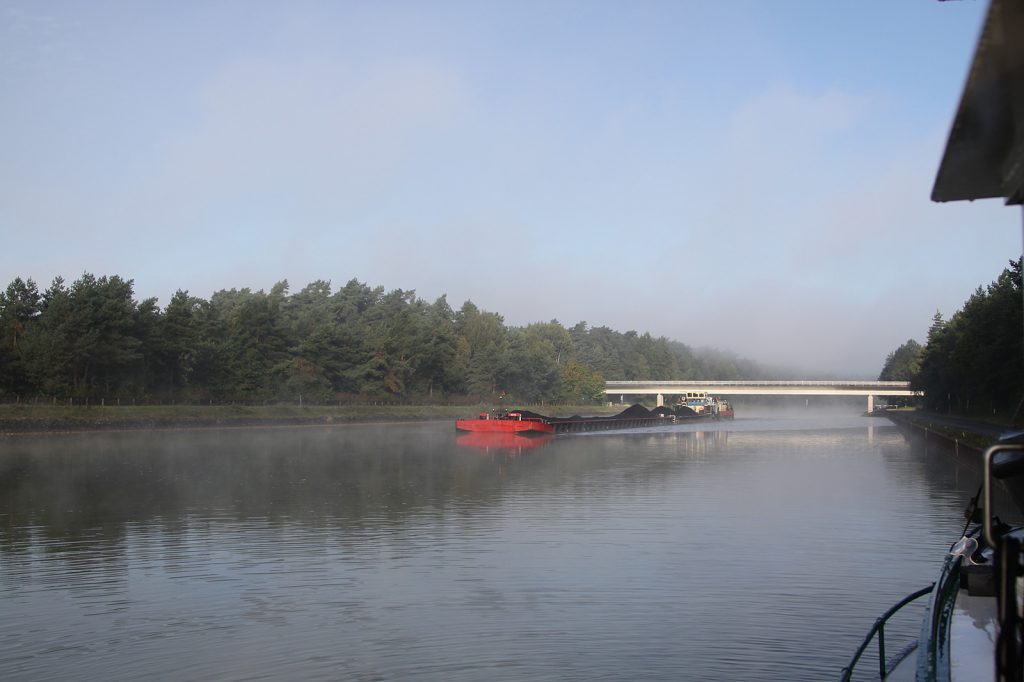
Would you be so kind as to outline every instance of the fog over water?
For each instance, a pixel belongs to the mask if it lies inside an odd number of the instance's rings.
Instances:
[[[962,523],[961,510],[978,483],[975,471],[951,457],[909,444],[888,422],[842,411],[750,414],[732,422],[569,436],[518,446],[460,445],[450,423],[13,437],[0,440],[0,663],[2,679],[64,678],[541,680],[828,679],[837,673],[877,614],[901,596],[930,582]]]

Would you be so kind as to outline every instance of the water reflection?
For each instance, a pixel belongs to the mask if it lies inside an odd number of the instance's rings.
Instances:
[[[386,679],[821,679],[834,676],[875,616],[900,596],[929,581],[960,525],[959,510],[977,483],[966,466],[911,448],[893,428],[858,418],[819,420],[800,418],[741,419],[729,424],[569,435],[512,445],[468,442],[444,424],[35,437],[0,440],[0,609],[0,677]]]
[[[489,453],[493,452],[504,453],[511,455],[520,455],[525,451],[541,447],[551,442],[556,436],[548,434],[531,436],[521,435],[517,433],[502,433],[469,432],[457,434],[456,443],[461,447],[476,448]]]
[[[493,433],[471,432],[457,434],[456,444],[461,447],[478,449],[488,453],[505,454],[511,456],[517,456],[549,445],[556,440],[566,441],[575,438],[615,438],[617,443],[619,438],[634,447],[638,441],[663,447],[673,447],[677,453],[706,454],[722,449],[728,445],[729,431],[682,431],[668,432],[662,430],[639,429],[634,431],[605,431],[586,434],[544,435],[526,436],[513,433]]]
[[[490,491],[486,466],[472,457],[449,457],[450,433],[431,430],[395,437],[394,431],[373,426],[347,429],[286,429],[262,432],[223,431],[149,435],[131,433],[16,440],[0,463],[0,495],[7,501],[7,521],[0,532],[0,540],[7,543],[30,527],[53,537],[77,538],[100,529],[116,529],[118,525],[155,519],[171,524],[185,515],[204,517],[265,518],[272,520],[394,518],[416,508],[467,496],[485,499]]]
[[[287,521],[397,519],[424,507],[442,508],[456,500],[461,507],[491,504],[507,484],[510,473],[544,486],[572,474],[575,465],[591,471],[598,463],[592,456],[609,451],[616,457],[620,449],[660,449],[680,454],[707,455],[728,445],[728,432],[649,433],[629,432],[534,438],[504,435],[501,439],[483,438],[499,434],[464,434],[454,439],[459,448],[451,449],[453,435],[447,429],[425,428],[395,436],[393,430],[371,427],[331,429],[284,429],[257,433],[230,431],[151,435],[134,433],[67,436],[9,440],[0,463],[0,498],[6,501],[0,535],[0,547],[14,552],[33,536],[52,539],[109,541],[121,536],[123,525],[158,520],[171,530],[183,516],[253,518]],[[488,460],[473,456],[478,452],[512,456],[551,448],[556,442],[562,451],[585,451],[591,455],[585,462],[557,457],[524,463],[513,472],[492,467]]]

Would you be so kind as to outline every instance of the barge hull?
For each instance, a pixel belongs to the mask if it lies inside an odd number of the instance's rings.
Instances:
[[[455,421],[457,431],[485,433],[501,433],[527,435],[536,434],[553,434],[557,432],[552,425],[539,420],[487,419],[460,419]]]
[[[611,416],[575,416],[563,418],[551,417],[525,410],[514,410],[493,415],[483,412],[475,419],[456,419],[456,430],[462,432],[518,434],[529,436],[643,428],[718,420],[718,414],[696,413],[687,408],[679,408],[675,411],[659,408],[652,412],[639,405],[634,405],[621,413]]]

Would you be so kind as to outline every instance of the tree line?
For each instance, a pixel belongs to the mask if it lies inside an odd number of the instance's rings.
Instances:
[[[459,398],[490,400],[505,395],[512,401],[585,403],[603,400],[604,380],[763,379],[767,371],[754,362],[716,351],[697,351],[680,342],[631,331],[623,333],[581,322],[568,328],[555,321],[509,327],[500,314],[481,310],[469,300],[455,311],[443,296],[429,303],[410,291],[371,286],[353,279],[334,292],[329,281],[318,280],[291,294],[287,280],[275,284],[269,292],[234,289],[217,291],[207,300],[179,289],[162,310],[154,298],[135,301],[132,280],[86,273],[69,285],[59,276],[42,292],[32,279],[15,278],[0,295],[0,400],[61,397],[205,402],[299,400],[315,403],[375,400],[439,402]]]
[[[946,321],[938,311],[934,315],[924,346],[911,339],[887,356],[879,380],[909,380],[913,389],[924,392],[924,405],[930,409],[947,412],[1008,413],[1016,410],[1024,394],[1024,310],[1022,306],[1022,260],[1011,261],[997,279],[985,287],[979,286],[963,306]]]

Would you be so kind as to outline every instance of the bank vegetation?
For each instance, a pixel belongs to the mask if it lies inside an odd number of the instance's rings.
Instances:
[[[912,388],[923,392],[922,406],[931,411],[988,418],[1007,423],[1021,421],[1021,404],[1024,393],[1024,311],[1022,300],[1021,259],[1011,262],[995,280],[985,287],[979,286],[959,310],[946,319],[938,312],[934,314],[924,345],[909,339],[886,358],[879,380],[910,380]]]
[[[266,291],[245,289],[221,290],[206,300],[179,289],[162,309],[156,299],[135,300],[132,279],[85,274],[69,285],[59,276],[42,292],[32,279],[15,278],[0,295],[0,403],[103,407],[150,404],[239,405],[397,405],[506,403],[587,405],[603,401],[605,380],[756,379],[779,373],[726,353],[695,350],[680,342],[633,331],[622,332],[581,322],[567,328],[555,320],[519,326],[506,325],[501,314],[482,310],[468,300],[455,311],[443,295],[430,303],[411,291],[373,287],[354,279],[335,291],[329,281],[314,281],[293,294],[286,280]]]

